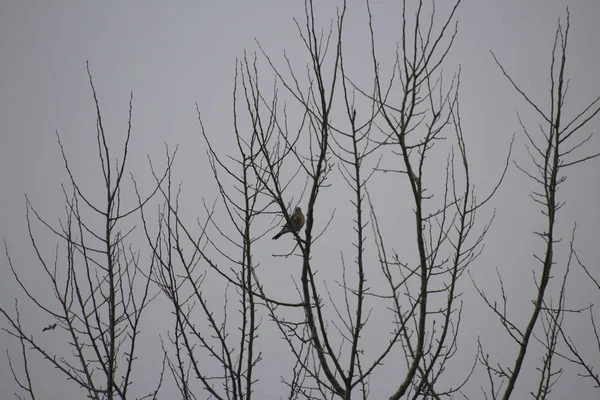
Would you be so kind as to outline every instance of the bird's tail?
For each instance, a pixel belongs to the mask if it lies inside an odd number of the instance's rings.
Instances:
[[[276,240],[282,236],[285,233],[282,229],[282,231],[275,235],[272,239],[272,240]]]

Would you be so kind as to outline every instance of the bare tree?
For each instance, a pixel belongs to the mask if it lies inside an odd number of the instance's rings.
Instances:
[[[558,189],[567,178],[567,172],[572,166],[586,162],[598,157],[600,153],[586,154],[584,145],[594,136],[594,132],[582,137],[581,130],[600,113],[599,96],[571,118],[566,115],[566,96],[569,82],[566,75],[567,48],[569,29],[569,12],[567,8],[565,26],[559,20],[554,42],[550,72],[550,108],[546,111],[532,100],[511,77],[492,52],[493,57],[503,74],[514,88],[534,110],[540,119],[540,134],[534,135],[518,117],[528,143],[527,148],[532,166],[527,168],[516,162],[515,166],[537,185],[530,197],[541,206],[541,210],[546,219],[546,227],[534,233],[543,240],[545,249],[542,254],[533,256],[539,263],[535,278],[536,294],[529,320],[524,327],[519,327],[506,312],[506,298],[500,273],[499,278],[502,291],[502,301],[500,306],[488,299],[482,289],[477,288],[482,298],[498,318],[517,346],[514,364],[510,367],[493,364],[480,345],[479,357],[490,378],[490,397],[507,400],[512,396],[523,367],[527,352],[532,350],[536,339],[543,346],[544,354],[541,360],[539,384],[533,398],[546,399],[563,372],[563,368],[557,368],[557,355],[580,367],[582,375],[592,379],[599,388],[598,374],[593,372],[593,363],[580,353],[574,343],[565,332],[564,321],[567,314],[575,314],[589,309],[591,332],[598,337],[591,305],[582,309],[569,308],[566,304],[565,289],[572,261],[576,260],[590,278],[597,284],[587,268],[580,262],[574,249],[575,229],[572,236],[568,261],[562,271],[556,261],[561,239],[556,227],[558,211],[566,204],[558,198]],[[551,279],[555,273],[563,273],[562,282],[554,294],[548,289]],[[536,328],[541,322],[542,332],[536,338]]]
[[[490,378],[485,398],[516,398],[518,377],[523,373],[526,353],[538,344],[542,351],[534,399],[546,399],[563,372],[556,362],[573,366],[596,386],[600,382],[592,360],[570,336],[567,321],[584,312],[589,316],[589,331],[600,345],[592,305],[572,309],[567,303],[567,280],[574,264],[600,289],[598,279],[576,251],[575,229],[568,250],[570,256],[554,295],[549,293],[549,282],[556,271],[558,191],[568,167],[591,160],[600,154],[577,155],[594,134],[579,139],[578,132],[600,112],[600,96],[565,124],[566,56],[569,22],[557,28],[550,79],[551,109],[544,113],[497,62],[501,71],[546,124],[539,138],[523,126],[534,168],[515,165],[539,186],[532,194],[547,218],[547,226],[537,234],[546,244],[535,283],[537,291],[529,322],[522,328],[508,316],[502,278],[498,275],[502,299],[499,307],[473,279],[474,287],[517,345],[512,367],[495,364],[486,351],[490,345],[486,338],[459,352],[458,342],[464,320],[461,291],[474,289],[464,274],[480,255],[495,213],[486,209],[503,181],[510,163],[513,141],[507,143],[507,156],[489,193],[476,194],[460,110],[460,67],[448,66],[447,58],[457,37],[456,12],[462,1],[451,2],[441,14],[434,0],[402,1],[397,48],[390,52],[377,46],[377,24],[367,0],[364,9],[370,47],[367,58],[373,73],[368,79],[354,76],[344,36],[348,6],[345,0],[327,29],[319,28],[319,12],[312,0],[306,0],[304,19],[295,21],[306,62],[300,66],[285,54],[280,62],[258,43],[258,53],[237,59],[232,99],[233,119],[230,149],[220,150],[198,111],[199,124],[218,195],[214,201],[202,200],[203,217],[192,217],[179,205],[183,190],[173,173],[177,152],[166,147],[166,171],[161,174],[149,160],[157,190],[144,198],[133,181],[138,203],[127,212],[120,210],[120,195],[131,128],[130,121],[122,160],[113,170],[93,84],[98,118],[98,147],[107,195],[103,209],[82,194],[63,155],[74,192],[66,197],[68,220],[57,230],[29,210],[68,245],[67,284],[56,279],[60,269],[47,267],[42,254],[38,256],[54,288],[62,313],[49,309],[21,284],[27,296],[56,319],[56,329],[69,331],[79,364],[47,354],[22,327],[18,307],[13,315],[0,308],[10,324],[6,330],[20,340],[25,368],[24,379],[13,370],[16,381],[34,399],[27,358],[28,346],[35,349],[95,398],[127,397],[140,317],[151,299],[154,284],[171,305],[172,320],[161,344],[165,362],[181,398],[252,399],[273,354],[262,338],[279,336],[287,351],[288,368],[280,371],[279,396],[294,399],[373,398],[371,380],[387,377],[387,386],[376,390],[391,399],[437,399],[467,396],[470,388],[482,386],[471,378],[478,367]],[[147,268],[141,266],[138,255],[123,244],[130,231],[121,234],[117,227],[134,214],[140,217],[149,251]],[[282,294],[269,278],[272,265],[290,266],[289,291]],[[340,234],[336,211],[327,212],[332,191],[341,213],[352,221],[352,232]],[[80,205],[104,218],[105,230],[97,231],[87,221]],[[290,232],[271,249],[270,233],[282,225]],[[387,202],[376,194],[392,190],[406,196]],[[146,204],[156,192],[162,203],[152,212]],[[390,220],[402,214],[412,221],[399,227]],[[332,249],[341,255],[336,266],[326,252]],[[162,381],[161,373],[156,388],[146,397],[156,397]],[[100,370],[104,379],[100,384],[91,371]],[[483,223],[475,217],[485,210]],[[271,371],[267,385],[275,386]]]
[[[18,373],[9,356],[10,367],[14,378],[30,399],[39,398],[31,378],[30,352],[36,353],[84,391],[89,399],[126,399],[132,389],[132,374],[137,357],[140,332],[140,322],[152,298],[151,282],[147,275],[152,271],[145,267],[140,254],[127,244],[128,237],[134,228],[126,222],[153,194],[148,197],[138,206],[124,211],[121,200],[121,191],[126,179],[126,168],[132,128],[132,93],[129,110],[129,121],[120,159],[113,159],[103,123],[98,99],[88,67],[88,74],[96,108],[98,153],[105,193],[104,199],[96,199],[86,195],[74,175],[58,133],[56,134],[70,183],[63,187],[67,215],[58,228],[53,226],[37,212],[30,200],[26,197],[27,221],[30,238],[41,269],[40,274],[51,288],[54,295],[53,301],[48,301],[25,284],[5,245],[9,266],[27,301],[32,301],[53,323],[43,328],[39,323],[35,328],[37,335],[22,324],[17,300],[13,314],[2,305],[0,311],[9,323],[2,329],[20,341],[24,366],[24,376]],[[47,257],[38,246],[35,223],[39,223],[59,239],[54,257]],[[69,346],[71,351],[62,354],[54,354],[35,337],[42,333],[52,335]],[[162,382],[162,374],[156,377],[155,388],[141,398],[155,398]],[[141,388],[134,388],[138,394]]]
[[[346,3],[328,33],[318,33],[313,2],[306,1],[304,22],[295,22],[307,53],[306,80],[300,76],[288,58],[284,72],[261,47],[261,52],[276,79],[268,96],[260,84],[258,62],[245,57],[238,65],[234,95],[234,133],[239,153],[230,166],[218,156],[205,132],[210,163],[221,194],[221,201],[234,227],[232,237],[214,217],[213,208],[206,207],[207,221],[199,225],[201,234],[195,237],[178,214],[178,201],[169,185],[163,192],[167,205],[159,213],[160,235],[147,235],[163,268],[156,280],[172,301],[177,320],[173,342],[177,357],[172,369],[184,397],[189,396],[189,376],[184,372],[190,368],[214,397],[251,398],[251,371],[261,357],[252,360],[257,304],[264,305],[296,360],[293,372],[282,378],[290,390],[289,398],[350,398],[357,389],[363,399],[369,397],[369,377],[388,360],[403,354],[408,367],[397,375],[398,385],[390,398],[444,396],[457,392],[463,384],[438,389],[439,378],[455,354],[461,316],[456,286],[466,267],[476,259],[489,223],[475,229],[475,213],[490,197],[478,203],[474,200],[458,106],[458,74],[446,88],[440,67],[454,41],[457,29],[453,21],[458,1],[438,26],[434,7],[417,1],[414,16],[404,5],[401,43],[388,82],[381,76],[368,2],[367,7],[372,42],[373,86],[369,91],[357,86],[346,72],[343,55],[343,34]],[[259,219],[274,212],[281,214],[285,224],[291,224],[290,206],[299,204],[294,187],[304,186],[301,196],[306,196],[306,230],[293,233],[296,246],[282,257],[302,260],[297,302],[274,298],[262,283],[251,248],[266,232],[251,228]],[[338,183],[328,183],[336,167],[351,191],[355,226],[355,262],[350,266],[341,258],[342,270],[337,292],[316,278],[321,260],[312,247],[328,235],[327,224],[316,227],[315,216],[323,190]],[[415,213],[415,246],[418,256],[415,265],[403,259],[386,240],[379,227],[375,206],[367,199],[369,178],[392,171],[378,162],[385,153],[398,156],[402,168],[392,172],[388,185],[406,185],[412,193]],[[235,287],[242,320],[237,324],[236,351],[228,341],[234,329],[228,326],[228,305],[218,320],[199,287],[210,271]],[[425,181],[426,160],[435,144],[449,134],[456,146],[446,159],[446,182],[441,199],[437,204]],[[374,307],[390,307],[394,316],[387,335],[388,344],[375,354],[365,352],[362,332]],[[366,264],[380,264],[379,274],[388,283],[388,290],[369,288]],[[218,362],[224,372],[219,376],[206,372],[215,370],[213,365],[203,369],[195,350],[196,343]],[[191,301],[196,302],[209,322],[205,332],[195,329]],[[289,125],[287,97],[297,105],[297,127]],[[374,259],[365,258],[368,230],[373,232],[372,244],[378,249]],[[243,93],[247,128],[241,131],[238,90]],[[236,259],[219,244],[226,242],[242,251]],[[214,261],[209,251],[219,255],[230,268]],[[194,248],[185,259],[182,240]],[[186,272],[177,275],[174,257]],[[200,261],[207,264],[209,270],[197,270]],[[180,358],[181,348],[186,352],[186,362]],[[301,305],[303,315],[291,311]],[[185,285],[189,295],[179,294]],[[221,383],[221,392],[215,387],[215,380]],[[467,370],[463,378],[465,383],[471,373]]]

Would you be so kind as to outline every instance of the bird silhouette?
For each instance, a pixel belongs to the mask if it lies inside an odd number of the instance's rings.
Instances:
[[[305,218],[302,212],[300,207],[296,207],[295,212],[290,217],[290,224],[286,223],[283,227],[280,232],[273,237],[273,240],[276,240],[283,235],[290,232],[298,232],[303,226],[305,222]]]
[[[57,324],[58,323],[54,323],[54,324],[49,325],[44,328],[42,332],[44,332],[50,330],[54,330],[56,328]]]

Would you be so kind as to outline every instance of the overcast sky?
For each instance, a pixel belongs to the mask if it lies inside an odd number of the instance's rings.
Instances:
[[[197,101],[207,133],[224,154],[232,133],[232,92],[236,58],[257,52],[256,38],[278,64],[284,66],[283,50],[301,62],[300,70],[307,61],[292,18],[303,19],[303,2],[268,0],[210,2],[201,0],[181,2],[143,1],[4,1],[0,6],[0,238],[6,240],[14,262],[36,286],[35,264],[26,230],[24,197],[25,193],[40,212],[54,223],[65,213],[60,184],[67,181],[54,132],[59,132],[76,176],[91,187],[98,176],[95,148],[95,112],[85,64],[89,61],[107,130],[115,144],[125,135],[130,90],[134,92],[131,171],[143,181],[149,178],[146,155],[161,161],[165,144],[180,145],[176,180],[184,182],[184,204],[192,215],[202,216],[202,210],[192,209],[204,198],[211,200],[218,196],[208,168],[195,107]],[[479,196],[489,192],[500,173],[511,136],[517,132],[514,158],[526,161],[525,142],[517,120],[517,110],[536,126],[531,111],[505,80],[489,54],[492,49],[514,79],[543,106],[548,104],[548,78],[551,49],[558,18],[564,18],[567,5],[571,13],[568,61],[570,112],[579,109],[600,94],[598,71],[600,63],[600,0],[464,0],[458,11],[459,35],[444,68],[455,72],[461,66],[461,111]],[[496,220],[482,256],[472,275],[494,288],[496,265],[504,272],[516,308],[529,309],[534,288],[532,252],[540,247],[532,232],[539,229],[539,210],[529,198],[531,183],[513,167],[493,204],[482,218],[496,209]],[[578,222],[578,248],[589,264],[598,259],[600,180],[600,160],[572,170],[560,193],[567,202],[559,221],[563,241],[567,242],[574,222]],[[345,47],[355,76],[370,76],[369,55],[363,1],[351,0]],[[398,37],[398,0],[373,0],[378,50],[392,52]],[[34,366],[43,400],[65,398],[64,378],[43,363]],[[500,327],[486,323],[489,313],[466,322],[464,344],[473,357],[477,335],[488,336]],[[568,393],[578,399],[593,398],[590,384],[570,374],[556,390],[557,400]],[[18,294],[3,256],[0,260],[0,303],[10,306]],[[0,398],[8,399],[17,388],[10,376],[5,356],[0,359]],[[571,298],[578,307],[600,299],[600,293],[576,282]],[[276,270],[278,261],[267,258],[262,268],[273,268],[272,279],[291,282],[289,270]],[[318,6],[319,20],[325,27],[335,15],[334,1]],[[339,251],[352,250],[349,243],[338,244],[331,239],[331,263],[339,264]],[[18,344],[0,331],[0,348],[18,352]],[[168,328],[152,320],[147,334],[154,337]],[[25,324],[35,332],[45,324],[22,315]],[[52,250],[56,240],[44,234],[39,235],[46,248]],[[383,382],[381,391],[372,387],[373,398],[390,394]],[[323,209],[324,216],[337,205],[333,195]],[[260,365],[267,371],[279,362],[271,358]],[[600,151],[600,139],[589,143],[591,153]],[[392,203],[385,192],[374,192],[375,196]],[[600,120],[594,120],[588,130],[600,130]],[[501,355],[503,348],[493,348],[494,339],[489,340],[491,348]],[[467,301],[476,299],[472,292],[464,294]],[[263,63],[266,78],[272,77]],[[270,391],[261,385],[263,396]],[[162,398],[171,398],[167,389]]]

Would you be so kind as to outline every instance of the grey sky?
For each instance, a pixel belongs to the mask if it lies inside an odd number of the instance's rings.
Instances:
[[[258,50],[255,37],[278,65],[283,66],[283,50],[299,61],[298,70],[307,62],[292,18],[303,19],[303,2],[268,0],[207,2],[199,0],[173,3],[158,1],[105,2],[45,1],[4,1],[0,9],[0,237],[6,240],[14,263],[23,271],[31,285],[37,285],[36,266],[26,231],[24,197],[25,192],[41,214],[54,222],[65,213],[60,184],[67,181],[55,135],[57,129],[76,174],[90,191],[99,175],[95,149],[95,112],[85,68],[88,60],[107,129],[116,145],[126,132],[129,91],[134,92],[131,170],[147,189],[150,185],[146,155],[161,163],[165,144],[180,145],[175,181],[184,181],[183,206],[192,217],[203,215],[200,198],[214,199],[217,194],[207,164],[195,108],[197,101],[208,134],[225,154],[232,136],[232,93],[235,62],[246,49],[251,56]],[[484,0],[465,0],[458,10],[459,34],[445,68],[456,70],[461,66],[461,110],[478,196],[485,197],[500,174],[512,134],[517,132],[514,159],[528,163],[516,110],[520,112],[526,122],[537,123],[525,102],[515,93],[492,60],[489,50],[493,50],[510,74],[537,101],[546,106],[550,53],[557,20],[564,17],[567,4],[571,12],[568,73],[572,80],[569,91],[571,110],[578,110],[600,94],[600,81],[597,76],[600,59],[600,2],[596,0]],[[496,218],[482,257],[474,266],[473,276],[495,291],[495,265],[504,273],[514,311],[531,306],[533,253],[541,245],[531,232],[539,227],[539,210],[529,198],[530,182],[512,166],[492,206],[480,214],[481,222],[496,208]],[[567,244],[574,220],[578,222],[578,248],[591,265],[597,257],[600,217],[597,206],[600,197],[599,160],[574,168],[561,193],[568,202],[559,221],[563,240]],[[346,47],[353,75],[369,77],[368,44],[363,1],[351,0]],[[393,52],[398,26],[397,0],[373,0],[378,50],[383,54]],[[488,313],[464,322],[461,346],[472,348],[464,354],[474,356],[477,336],[492,337],[500,325]],[[45,400],[65,397],[64,378],[42,363],[36,369],[37,387]],[[279,261],[265,256],[263,268],[274,293],[285,294],[292,286],[277,287],[276,282],[290,282],[291,269],[280,268]],[[594,398],[589,383],[583,384],[570,372],[556,390],[556,399],[569,394],[579,399]],[[4,256],[0,262],[0,303],[6,307],[18,294]],[[570,295],[574,307],[600,300],[598,292],[578,281]],[[16,389],[5,357],[0,357],[0,398],[8,399]],[[339,266],[339,252],[353,249],[347,242],[337,247],[328,242],[323,251],[331,265]],[[268,371],[278,372],[279,360],[272,358],[261,363],[263,384],[279,384],[279,377],[267,383]],[[388,394],[392,375],[373,380],[373,398]],[[477,300],[468,280],[463,281],[467,311],[482,311],[482,307],[469,305]],[[21,317],[34,333],[47,323],[38,313]],[[502,360],[504,346],[510,343],[503,334],[495,350],[490,339],[490,350],[503,361],[513,360],[512,351]],[[18,343],[0,331],[0,349],[9,348],[18,360]],[[149,343],[168,329],[158,321],[148,321]],[[324,26],[335,14],[334,1],[318,6]],[[56,242],[40,230],[43,246],[51,253]],[[383,207],[398,201],[382,192],[375,192]],[[338,279],[339,268],[322,272],[322,279]],[[398,213],[398,222],[409,221],[410,209]],[[266,82],[272,77],[265,62],[260,63]],[[589,143],[591,153],[600,151],[600,139]],[[337,229],[344,229],[343,210],[339,213]],[[588,130],[600,130],[600,121],[595,120]],[[330,192],[328,206],[338,207]],[[268,386],[260,386],[263,397],[269,393]],[[270,241],[260,245],[268,255]],[[322,214],[326,219],[329,211],[325,205]]]

